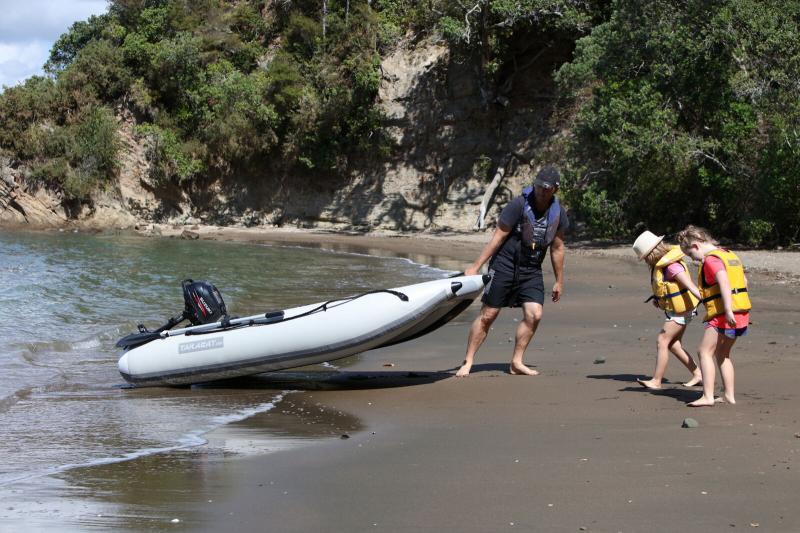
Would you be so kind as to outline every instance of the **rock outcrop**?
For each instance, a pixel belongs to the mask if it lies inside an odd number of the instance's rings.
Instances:
[[[379,103],[387,119],[385,132],[394,142],[394,151],[388,159],[355,164],[348,175],[298,179],[265,175],[249,179],[217,181],[197,192],[157,186],[151,181],[146,139],[136,136],[133,117],[123,109],[118,110],[121,150],[119,178],[114,186],[95,193],[89,206],[68,211],[58,192],[32,187],[24,178],[24,170],[12,168],[10,160],[0,161],[0,224],[27,224],[37,226],[56,226],[75,222],[96,227],[129,227],[155,222],[178,224],[206,223],[232,225],[287,225],[358,230],[386,229],[405,231],[442,230],[471,231],[475,227],[483,194],[499,168],[505,169],[505,177],[489,205],[486,221],[494,221],[499,209],[529,181],[533,169],[527,160],[536,156],[553,133],[547,128],[552,109],[546,95],[552,65],[514,75],[516,90],[488,98],[469,62],[454,61],[447,46],[431,41],[400,46],[383,60]]]
[[[56,227],[65,225],[70,221],[62,204],[60,195],[56,192],[41,188],[33,187],[27,185],[23,171],[14,167],[8,158],[0,158],[0,224],[8,226],[24,225],[38,227]]]

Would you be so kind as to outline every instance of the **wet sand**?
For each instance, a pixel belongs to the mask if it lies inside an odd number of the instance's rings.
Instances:
[[[700,389],[679,386],[689,373],[672,358],[664,391],[648,393],[634,380],[651,374],[655,360],[655,339],[662,322],[658,312],[642,302],[648,294],[646,268],[623,256],[571,251],[567,254],[565,293],[560,303],[546,302],[544,319],[525,358],[542,373],[536,377],[511,376],[507,371],[519,310],[504,310],[479,353],[471,376],[460,380],[453,376],[463,357],[468,326],[479,310],[477,303],[455,321],[427,337],[346,360],[338,371],[286,372],[259,376],[218,387],[233,394],[269,395],[293,388],[279,408],[206,436],[231,452],[211,459],[198,450],[182,458],[175,454],[70,472],[68,482],[128,510],[111,520],[103,517],[77,525],[96,528],[207,531],[615,531],[671,530],[706,531],[760,528],[767,531],[800,531],[797,495],[800,488],[800,400],[795,383],[800,375],[798,284],[757,272],[749,274],[754,308],[751,334],[738,342],[733,353],[737,374],[737,404],[692,410],[684,404],[700,395]],[[343,247],[376,253],[381,250],[448,267],[467,266],[489,236],[437,239],[350,236],[307,232],[263,234],[210,229],[202,237]],[[703,327],[695,321],[686,332],[685,345],[694,353]],[[297,446],[284,446],[266,436],[279,426]],[[681,428],[685,417],[697,419],[699,428]],[[544,280],[548,294],[553,278],[547,261]]]

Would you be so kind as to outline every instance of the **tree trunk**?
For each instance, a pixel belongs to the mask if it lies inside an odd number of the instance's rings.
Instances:
[[[322,31],[323,41],[325,40],[326,36],[326,25],[328,9],[327,8],[327,0],[323,0],[322,5]]]
[[[487,188],[483,196],[478,216],[474,228],[476,230],[481,230],[485,229],[485,219],[489,204],[496,190],[500,185],[505,174],[508,158],[504,158],[502,162],[498,167],[495,173],[493,180]]]

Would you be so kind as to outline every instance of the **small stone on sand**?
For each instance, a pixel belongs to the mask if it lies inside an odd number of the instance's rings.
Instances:
[[[594,360],[594,364],[604,364],[606,361],[605,357],[596,357]]]
[[[340,438],[343,439],[348,439],[351,437],[347,434],[342,434]]]
[[[694,419],[692,418],[685,418],[683,421],[681,428],[695,428],[699,427],[699,423]]]

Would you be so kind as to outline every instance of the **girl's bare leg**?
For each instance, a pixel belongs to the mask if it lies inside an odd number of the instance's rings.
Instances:
[[[661,389],[661,384],[664,377],[669,358],[669,352],[675,350],[671,347],[677,342],[680,347],[679,341],[686,327],[673,321],[666,321],[657,339],[657,355],[656,364],[653,376],[650,380],[636,380],[644,387],[650,389]],[[676,353],[676,357],[682,358]]]
[[[689,354],[683,347],[681,341],[682,336],[685,329],[684,325],[679,335],[669,348],[675,356],[692,374],[692,378],[688,381],[684,383],[684,386],[693,386],[701,383],[702,379],[701,373],[699,368]]]
[[[733,362],[730,356],[730,352],[736,340],[724,336],[720,336],[724,339],[719,342],[715,353],[716,361],[720,369],[720,373],[723,384],[724,398],[727,403],[735,404],[735,375]]]
[[[720,335],[714,328],[706,328],[698,350],[699,362],[702,375],[703,389],[703,394],[699,399],[689,403],[688,405],[694,407],[713,406],[715,402],[714,395],[714,389],[716,373],[715,355],[720,337],[724,338],[724,335]]]

